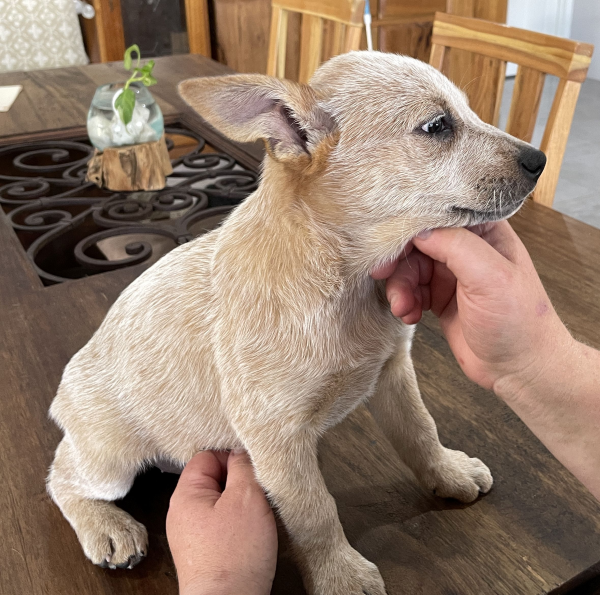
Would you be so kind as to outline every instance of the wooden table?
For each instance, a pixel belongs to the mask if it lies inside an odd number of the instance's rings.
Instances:
[[[379,566],[391,595],[527,595],[595,592],[593,577],[600,573],[600,504],[556,461],[506,406],[462,376],[433,317],[426,316],[415,337],[414,359],[424,399],[437,422],[443,443],[484,459],[496,477],[493,491],[470,506],[438,499],[422,490],[398,459],[365,409],[360,409],[324,438],[320,453],[323,471],[351,544]],[[140,266],[43,287],[5,215],[0,212],[0,533],[0,592],[4,595],[165,595],[177,593],[177,583],[164,531],[165,514],[177,477],[153,470],[140,477],[122,505],[150,529],[150,557],[132,571],[108,571],[93,566],[84,557],[73,531],[46,494],[44,480],[61,432],[46,417],[64,366],[75,352],[85,344],[123,288],[141,272]],[[529,204],[512,221],[529,250],[558,311],[576,336],[600,348],[600,231],[539,205]],[[95,86],[124,77],[124,71],[111,64],[49,71],[0,75],[0,84],[23,84],[25,89],[9,113],[0,115],[0,146],[21,139],[69,137],[81,133]],[[188,115],[173,86],[189,76],[227,72],[224,67],[198,56],[181,56],[157,60],[158,87],[153,88],[167,119],[181,117],[202,130],[198,119]],[[283,539],[273,594],[298,595],[304,591]],[[261,155],[257,148],[222,144],[249,167],[256,167]]]

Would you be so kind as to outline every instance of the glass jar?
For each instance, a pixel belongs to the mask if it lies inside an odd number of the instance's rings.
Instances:
[[[147,88],[140,83],[132,83],[129,88],[134,91],[136,98],[135,106],[131,122],[125,125],[122,121],[114,105],[115,97],[122,92],[125,83],[113,83],[98,87],[92,100],[87,120],[87,132],[92,143],[100,152],[109,147],[114,147],[137,144],[159,140],[164,132],[164,122],[162,113],[160,108]]]

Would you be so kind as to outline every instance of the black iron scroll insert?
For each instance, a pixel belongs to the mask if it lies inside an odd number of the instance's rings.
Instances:
[[[177,125],[166,129],[168,147],[171,155],[174,172],[168,179],[166,188],[160,191],[117,193],[99,189],[94,184],[85,182],[86,165],[94,150],[86,139],[47,141],[0,147],[0,204],[44,284],[49,285],[141,263],[151,264],[173,248],[217,226],[227,214],[257,188],[257,174],[245,168],[233,158],[210,147],[202,137],[186,128]]]

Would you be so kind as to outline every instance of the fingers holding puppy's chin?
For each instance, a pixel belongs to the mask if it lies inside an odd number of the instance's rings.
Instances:
[[[433,270],[433,263],[431,259],[418,251],[413,251],[408,257],[400,261],[395,269],[386,281],[386,294],[393,315],[400,318],[407,324],[415,324],[420,320],[423,309],[429,309],[431,300],[429,285],[431,281]]]
[[[401,319],[407,324],[415,324],[420,318],[420,301],[418,295],[418,288],[412,288],[407,285],[399,285],[388,298],[390,305],[390,309],[393,315]]]
[[[388,279],[394,272],[397,268],[399,263],[411,254],[414,246],[411,240],[404,247],[400,255],[392,260],[381,263],[376,266],[371,270],[370,275],[373,279],[378,280]]]

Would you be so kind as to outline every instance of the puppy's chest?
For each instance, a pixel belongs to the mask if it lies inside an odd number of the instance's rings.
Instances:
[[[335,330],[337,337],[337,357],[328,359],[325,344],[323,349],[324,359],[329,364],[331,372],[324,377],[318,391],[316,406],[326,426],[335,425],[362,402],[366,400],[374,393],[383,366],[402,344],[411,340],[412,330],[391,316],[388,308],[373,300],[357,308],[348,307],[339,317]]]
[[[384,363],[386,358],[374,358],[352,369],[333,372],[325,378],[318,390],[314,403],[313,413],[315,422],[325,428],[330,427],[340,422],[359,405],[369,399],[374,393]]]

